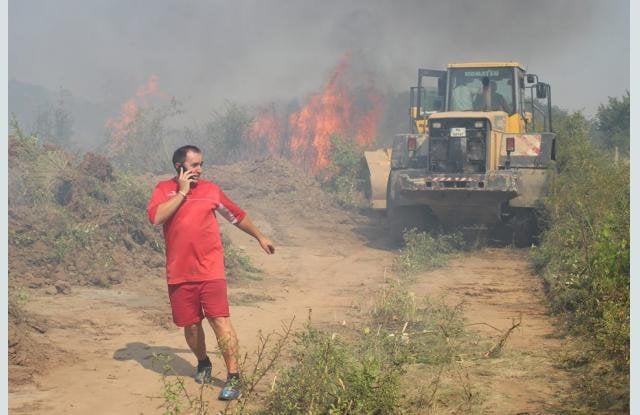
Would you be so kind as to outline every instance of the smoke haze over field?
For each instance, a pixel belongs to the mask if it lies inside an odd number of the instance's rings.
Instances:
[[[414,82],[418,67],[444,68],[448,62],[478,60],[517,60],[552,84],[554,103],[568,109],[584,109],[589,115],[610,96],[621,96],[629,87],[629,0],[599,1],[595,0],[525,1],[500,0],[410,1],[349,1],[328,0],[321,2],[285,0],[192,1],[186,2],[161,0],[88,2],[84,0],[11,0],[9,6],[9,78],[57,90],[64,87],[77,96],[112,107],[113,111],[153,74],[157,75],[162,89],[184,103],[185,110],[197,117],[204,116],[226,99],[252,104],[303,97],[321,87],[327,75],[347,50],[351,50],[357,63],[374,73],[380,90],[392,92],[404,91]]]

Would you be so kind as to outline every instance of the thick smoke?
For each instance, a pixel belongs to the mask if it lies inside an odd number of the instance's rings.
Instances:
[[[89,2],[82,0],[11,0],[9,6],[9,77],[55,90],[64,87],[76,96],[117,109],[152,73],[158,75],[162,89],[175,96],[195,118],[209,114],[213,108],[228,99],[253,104],[299,97],[318,89],[346,50],[351,50],[363,69],[375,74],[379,88],[388,91],[403,91],[414,81],[417,67],[443,68],[448,62],[475,60],[517,60],[552,84],[556,104],[572,109],[584,109],[590,114],[609,96],[619,96],[629,88],[629,0],[602,2],[597,0],[533,1],[494,0],[418,1],[349,1],[328,0],[321,2],[285,0],[193,1],[185,2],[164,0]]]

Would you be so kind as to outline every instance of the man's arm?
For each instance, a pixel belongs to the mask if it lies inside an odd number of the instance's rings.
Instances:
[[[153,224],[156,225],[164,224],[176,211],[185,198],[190,188],[190,184],[193,180],[191,178],[191,170],[185,171],[182,168],[178,177],[179,189],[178,193],[170,199],[160,204],[157,209]]]
[[[180,205],[185,198],[184,194],[178,193],[167,201],[159,205],[158,206],[154,222],[152,223],[155,225],[159,225],[163,224],[173,215]]]
[[[263,235],[260,231],[252,222],[246,215],[242,220],[236,223],[236,226],[243,231],[257,239],[259,243],[262,248],[267,254],[271,254],[275,253],[275,247],[271,241]]]

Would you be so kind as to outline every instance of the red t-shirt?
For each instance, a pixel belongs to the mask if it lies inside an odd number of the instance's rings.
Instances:
[[[247,214],[231,201],[217,185],[205,180],[199,180],[196,186],[192,186],[186,197],[176,211],[163,225],[166,254],[166,273],[168,284],[176,284],[184,282],[195,282],[225,278],[223,249],[218,224],[216,218],[216,211],[233,224],[242,220]],[[156,185],[148,205],[147,211],[150,222],[154,222],[158,206],[176,195],[179,189],[179,185],[176,178],[160,182]]]

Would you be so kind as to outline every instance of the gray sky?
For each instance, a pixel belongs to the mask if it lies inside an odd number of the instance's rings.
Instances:
[[[495,0],[403,1],[327,0],[323,1],[267,0],[202,1],[130,0],[89,1],[83,0],[10,0],[9,5],[9,77],[57,90],[61,86],[93,101],[120,103],[143,85],[152,73],[158,75],[161,89],[184,103],[185,109],[195,114],[204,115],[227,99],[251,104],[300,97],[321,87],[325,78],[346,50],[352,50],[359,63],[375,73],[378,87],[384,91],[402,91],[414,83],[417,67],[444,68],[448,62],[479,60],[517,60],[552,85],[554,103],[570,109],[584,109],[589,116],[610,96],[621,96],[629,87],[629,0],[598,1],[594,0]]]

